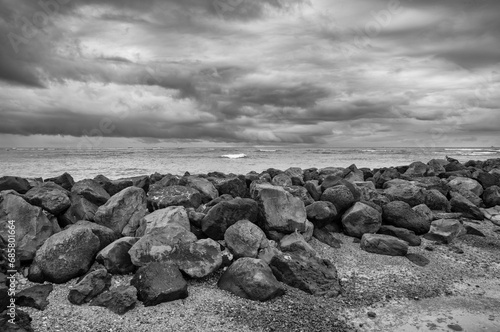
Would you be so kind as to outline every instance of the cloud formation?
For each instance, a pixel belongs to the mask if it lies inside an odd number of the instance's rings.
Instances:
[[[491,0],[423,1],[397,0],[349,1],[311,0],[163,0],[127,1],[39,0],[0,0],[0,136],[38,140],[39,135],[79,137],[99,133],[103,136],[158,143],[174,140],[188,140],[252,143],[310,143],[340,146],[387,146],[431,139],[429,133],[437,128],[445,134],[433,139],[436,145],[464,145],[464,138],[474,142],[470,145],[499,145],[500,112],[500,2]]]

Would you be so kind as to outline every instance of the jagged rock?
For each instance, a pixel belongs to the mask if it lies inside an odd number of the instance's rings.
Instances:
[[[416,265],[423,267],[424,267],[430,263],[429,259],[419,254],[413,253],[408,253],[406,256],[406,258]]]
[[[246,257],[237,260],[227,269],[218,281],[218,287],[234,294],[240,297],[257,301],[266,301],[285,294],[285,290],[276,279],[268,265],[258,259]]]
[[[465,198],[473,204],[478,207],[480,207],[484,206],[483,201],[480,197],[473,193],[473,192],[463,188],[459,188],[458,190],[454,189],[452,190],[459,193]]]
[[[461,177],[456,177],[448,182],[448,186],[457,191],[460,192],[460,189],[463,189],[468,190],[472,192],[477,196],[481,196],[483,192],[483,188],[481,184],[477,181],[473,179],[469,178]]]
[[[360,201],[367,202],[371,202],[381,207],[386,204],[390,202],[390,200],[384,193],[381,189],[376,189],[372,181],[368,181],[366,182],[354,182],[354,184],[360,193]]]
[[[423,176],[427,173],[428,169],[427,165],[421,162],[417,161],[410,164],[409,167],[404,174],[404,175],[412,177],[419,177]]]
[[[315,238],[319,241],[330,246],[330,247],[335,248],[337,249],[341,247],[341,241],[334,237],[332,232],[330,232],[327,230],[323,228],[319,228],[315,227],[313,233],[313,237]]]
[[[297,186],[303,186],[304,184],[304,172],[301,168],[297,167],[291,167],[284,171],[284,173],[290,177],[292,181],[292,185]]]
[[[438,175],[446,172],[445,168],[443,167],[448,163],[446,160],[432,159],[426,164],[430,167],[429,168],[427,172],[428,175]]]
[[[13,190],[20,194],[24,194],[31,189],[31,187],[29,183],[26,179],[20,177],[8,176],[3,176],[1,177],[0,178],[0,191],[9,190]]]
[[[466,231],[462,225],[459,220],[447,219],[440,219],[432,222],[430,230],[427,234],[424,235],[425,238],[434,241],[439,241],[445,243],[450,243],[457,237],[466,233]]]
[[[84,220],[93,221],[95,213],[97,212],[98,206],[92,203],[83,197],[75,193],[71,193],[69,197],[71,202],[71,206],[62,214],[58,218],[59,224],[63,227],[74,224],[80,220]]]
[[[327,224],[335,222],[338,219],[340,219],[334,204],[330,202],[324,201],[319,201],[311,204],[306,207],[307,219],[313,223],[316,228],[320,228],[326,226]]]
[[[319,176],[318,169],[316,168],[308,168],[310,169],[306,169],[303,171],[304,181],[307,182],[313,180],[318,180]]]
[[[39,206],[50,213],[54,215],[58,215],[65,211],[71,204],[69,197],[69,192],[63,188],[56,184],[52,182],[47,182],[39,186],[34,187],[27,192],[24,197],[31,204],[35,206]]]
[[[351,164],[346,170],[346,171],[350,171],[344,177],[345,180],[350,182],[352,183],[362,181],[364,181],[364,175],[363,171],[358,169],[355,164]]]
[[[419,204],[421,205],[414,206],[412,209],[419,214],[424,217],[427,221],[432,222],[430,221],[434,220],[434,216],[433,212],[428,206],[424,204]]]
[[[299,198],[303,201],[305,206],[307,206],[313,203],[315,201],[314,200],[309,193],[306,188],[305,188],[301,186],[291,186],[287,187],[284,187],[285,190],[290,193],[295,197]]]
[[[128,187],[112,197],[103,205],[99,207],[94,217],[94,221],[98,224],[105,226],[124,236],[134,236],[140,221],[147,214],[146,195],[143,189],[135,187]]]
[[[56,177],[50,178],[45,179],[44,182],[51,182],[55,183],[63,188],[68,191],[70,191],[75,183],[73,177],[69,174],[66,172],[61,175]]]
[[[106,203],[111,196],[101,187],[97,181],[90,179],[85,179],[75,183],[72,188],[70,192],[80,195],[95,205],[100,206]]]
[[[44,280],[56,283],[65,283],[71,279],[85,274],[89,269],[98,251],[116,239],[116,235],[111,230],[99,225],[86,224],[80,222],[48,238],[38,250],[33,263],[39,268]]]
[[[361,239],[360,245],[361,249],[371,253],[394,256],[405,256],[408,251],[408,243],[395,237],[387,235],[377,234],[371,234],[365,233]]]
[[[209,275],[217,270],[222,264],[222,254],[218,243],[211,239],[202,239],[192,243],[179,243],[171,253],[164,258],[164,261],[174,264],[183,272],[191,278],[202,278]]]
[[[426,190],[423,188],[418,186],[413,182],[408,181],[400,179],[396,179],[388,181],[384,184],[384,192],[390,196],[395,201],[402,201],[407,203],[412,206],[415,206],[421,204],[425,204]]]
[[[500,205],[500,187],[495,185],[489,187],[484,191],[483,196],[483,200],[486,207],[493,207],[497,205]]]
[[[384,223],[398,227],[405,228],[410,230],[414,232],[418,235],[424,234],[428,232],[430,228],[430,222],[423,216],[418,213],[412,209],[408,203],[400,201],[394,201],[387,204],[383,207],[383,213],[382,218]]]
[[[482,232],[474,227],[470,225],[464,225],[464,226],[466,233],[466,234],[478,236],[482,237],[486,237],[486,235]]]
[[[12,220],[15,221],[16,233],[15,231],[16,241],[16,260],[23,262],[33,260],[36,250],[41,247],[44,242],[57,231],[58,226],[49,220],[40,207],[35,207],[29,204],[14,191],[4,191],[0,193],[0,239],[7,243],[9,226],[8,222]]]
[[[411,246],[420,246],[421,242],[421,238],[414,233],[413,231],[403,228],[396,227],[391,225],[382,225],[378,231],[379,234],[388,235],[395,237],[407,242]]]
[[[447,181],[446,179],[441,179],[438,177],[432,176],[434,177],[413,177],[411,183],[419,187],[429,190],[435,189],[445,196],[447,196],[449,191],[450,191],[450,187],[448,186]]]
[[[350,209],[346,211],[342,217],[342,222],[344,233],[350,236],[361,238],[363,234],[368,233],[376,233],[381,226],[382,220],[381,213],[372,207],[366,204],[360,202],[356,202]]]
[[[176,225],[169,225],[163,228],[155,229],[142,237],[133,245],[129,251],[132,263],[136,266],[143,266],[151,262],[164,261],[176,247],[180,243],[191,243],[197,241],[197,237],[192,233],[183,227]]]
[[[15,294],[16,305],[20,306],[31,307],[42,311],[46,308],[49,303],[47,299],[53,289],[53,284],[46,284],[44,285],[36,285],[25,289]]]
[[[277,279],[293,287],[298,288],[310,294],[319,296],[336,297],[340,292],[340,286],[337,271],[335,267],[330,261],[317,257],[313,254],[305,252],[290,252],[276,255],[271,259],[270,266]]]
[[[189,222],[191,225],[201,230],[202,220],[205,218],[206,214],[202,212],[198,212],[191,209],[187,209],[188,216]]]
[[[207,203],[217,198],[219,194],[216,188],[213,183],[206,179],[198,177],[192,176],[188,176],[181,179],[181,184],[191,188],[195,189],[200,192],[201,196],[202,203]]]
[[[125,179],[111,180],[103,175],[99,175],[94,178],[95,181],[99,183],[99,184],[111,197],[123,190],[129,187],[133,186],[133,181],[129,179]]]
[[[163,228],[169,225],[176,225],[180,226],[184,228],[188,231],[190,231],[190,221],[186,209],[182,206],[173,206],[162,209],[156,210],[142,218],[139,224],[139,228],[137,230],[135,234],[136,237],[140,237],[151,232],[152,230],[157,229]]]
[[[430,189],[432,190],[424,190],[423,195],[424,193],[424,204],[428,206],[431,210],[439,210],[449,212],[451,208],[450,202],[448,200],[441,192],[435,189]],[[417,205],[412,205],[415,206]]]
[[[384,184],[388,181],[395,179],[401,178],[401,174],[394,168],[385,168],[387,169],[382,169],[378,171],[374,174],[373,178],[376,188],[383,188]]]
[[[500,186],[500,175],[488,173],[486,172],[479,172],[475,177],[478,182],[481,183],[482,187],[485,189],[495,185]]]
[[[472,203],[460,194],[456,192],[450,192],[451,200],[450,198],[451,208],[451,212],[460,212],[466,217],[473,219],[480,220],[484,219],[483,215],[479,208]]]
[[[317,254],[310,244],[308,244],[302,235],[296,231],[297,232],[284,236],[280,241],[280,247],[283,252],[304,251],[308,252],[312,254]]]
[[[105,269],[101,269],[88,274],[84,277],[79,283],[72,287],[70,289],[68,296],[68,301],[72,303],[78,305],[89,302],[98,295],[107,290],[108,290],[111,285],[111,276]]]
[[[319,185],[317,180],[310,180],[312,181],[307,181],[304,186],[304,187],[315,201],[319,201],[321,198],[322,193],[321,188],[321,186]]]
[[[465,169],[465,166],[456,160],[454,160],[448,163],[449,164],[444,165],[446,172],[451,172],[463,170]]]
[[[221,201],[211,208],[203,219],[201,224],[203,232],[211,238],[215,240],[223,240],[226,229],[240,220],[248,220],[255,223],[257,221],[258,213],[258,205],[254,200],[246,198],[237,198],[229,201]]]
[[[338,186],[327,188],[323,193],[321,197],[321,201],[327,201],[333,203],[338,213],[341,213],[345,211],[354,204],[356,200],[354,196],[347,186],[343,185],[338,185]]]
[[[148,208],[152,211],[172,206],[180,206],[197,208],[201,205],[202,197],[198,190],[184,186],[176,185],[161,187],[156,185],[151,187],[147,195]]]
[[[134,308],[137,302],[137,289],[133,286],[122,285],[114,289],[109,290],[100,294],[92,300],[89,304],[89,306],[97,306],[104,307],[117,314],[122,315]]]
[[[166,263],[154,262],[138,269],[131,281],[131,285],[137,289],[138,299],[143,302],[144,306],[150,306],[157,305],[161,303],[186,298],[188,294],[187,284],[178,268],[174,265]]]
[[[99,263],[103,264],[108,272],[112,274],[127,274],[135,271],[135,267],[132,263],[130,256],[129,251],[134,244],[138,241],[138,238],[132,237],[123,237],[113,242],[100,251],[97,255],[96,259]]]
[[[309,241],[312,239],[314,230],[314,224],[308,220],[306,220],[306,228],[304,232],[300,232],[300,234],[304,237],[305,241]]]
[[[219,195],[228,194],[234,197],[239,197],[243,198],[246,197],[247,189],[245,180],[241,179],[237,177],[232,177],[234,178],[220,179],[216,181],[215,186],[219,193]]]
[[[5,315],[4,313],[0,314],[0,330],[3,332],[34,332],[34,331],[31,325],[32,318],[29,315],[29,314],[19,309],[15,309],[16,313],[14,320],[14,324],[9,323],[10,316]]]
[[[164,187],[172,186],[175,185],[179,185],[181,178],[177,176],[170,174],[168,174],[163,176],[160,180],[156,181],[153,185],[151,185],[149,189],[152,190],[158,190]]]
[[[259,250],[266,248],[269,244],[264,232],[255,224],[247,220],[240,220],[227,229],[224,235],[224,239],[228,248],[236,259],[243,257],[247,257],[256,258],[258,254]]]
[[[292,186],[292,181],[291,177],[284,173],[279,173],[281,174],[278,174],[272,179],[271,184],[278,186],[287,187]]]

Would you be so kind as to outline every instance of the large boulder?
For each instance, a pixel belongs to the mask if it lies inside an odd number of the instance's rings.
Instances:
[[[257,220],[259,210],[258,205],[254,200],[246,198],[236,198],[228,201],[221,201],[211,208],[201,222],[201,228],[204,233],[214,240],[220,240],[224,239],[224,235],[228,227],[240,220],[248,220],[255,223]]]
[[[428,232],[430,228],[430,222],[427,218],[413,210],[408,203],[400,201],[394,201],[387,204],[383,207],[383,212],[382,217],[384,224],[388,224],[397,227],[408,229],[414,232],[418,235],[424,234]]]
[[[103,248],[116,239],[116,235],[111,230],[99,225],[88,223],[77,223],[47,239],[37,251],[33,264],[39,269],[43,279],[55,283],[64,283],[87,272],[94,261],[95,255]]]
[[[297,230],[303,233],[306,229],[306,221],[307,216],[305,206],[302,200],[292,195],[281,187],[269,185],[257,184],[252,194],[255,199],[258,203],[259,209],[259,214],[258,221],[260,226],[268,235],[272,232],[278,232],[284,234],[288,234]]]
[[[319,185],[317,180],[310,180],[312,181],[307,181],[304,185],[304,187],[315,201],[319,201],[321,198],[322,193],[321,186]]]
[[[312,198],[307,189],[301,186],[290,186],[288,187],[284,187],[285,190],[290,193],[295,197],[299,198],[303,201],[305,206],[312,204],[315,200]]]
[[[133,187],[128,187],[110,198],[105,204],[99,207],[94,217],[94,221],[99,224],[103,225],[124,236],[134,236],[140,221],[147,213],[147,205],[146,194],[141,188]]]
[[[222,289],[230,292],[240,297],[257,301],[266,301],[282,295],[286,292],[283,286],[278,282],[269,266],[259,259],[245,257],[237,260],[227,269],[218,281],[218,287]]]
[[[25,179],[20,177],[8,176],[3,176],[1,177],[0,178],[0,191],[9,190],[13,190],[19,193],[20,194],[24,194],[28,191],[29,191],[31,187],[29,182]]]
[[[382,223],[382,218],[381,213],[371,206],[361,202],[356,202],[351,208],[346,211],[342,217],[342,222],[344,233],[350,236],[361,238],[365,233],[376,233],[380,227]]]
[[[228,228],[224,234],[224,238],[227,247],[236,259],[243,257],[247,257],[256,258],[260,250],[266,248],[269,244],[264,232],[255,224],[247,220],[241,220]]]
[[[401,178],[401,174],[394,168],[384,168],[386,169],[381,169],[374,174],[373,178],[376,188],[383,188],[384,184],[389,181],[395,179]]]
[[[287,235],[283,237],[280,241],[280,248],[283,252],[298,251],[304,251],[312,254],[316,254],[316,252],[312,246],[304,239],[303,235],[296,231],[296,232]]]
[[[9,221],[14,221],[16,243],[16,260],[21,261],[29,261],[33,259],[38,248],[51,236],[58,230],[58,225],[47,218],[40,207],[35,207],[29,204],[14,191],[4,191],[0,193],[0,238],[4,243],[8,243]]]
[[[202,202],[202,196],[198,190],[185,186],[175,185],[164,187],[154,185],[156,186],[151,187],[147,195],[148,206],[151,211],[173,206],[179,206],[198,208]]]
[[[419,161],[410,164],[404,175],[411,177],[420,177],[424,176],[427,173],[429,166]]]
[[[53,284],[46,284],[42,285],[35,285],[25,289],[15,294],[16,305],[20,306],[31,307],[40,310],[44,311],[49,304],[49,302],[47,299],[53,289]]]
[[[373,253],[384,255],[397,256],[405,256],[408,251],[408,243],[395,237],[387,235],[377,234],[364,234],[361,240],[360,245],[361,249],[368,252]]]
[[[473,179],[469,178],[461,177],[456,177],[448,182],[448,186],[453,189],[454,189],[460,193],[460,189],[463,189],[468,190],[472,192],[478,196],[481,196],[483,192],[483,188],[481,184],[477,181]]]
[[[104,307],[117,314],[122,315],[134,308],[137,302],[137,289],[133,286],[122,285],[108,291],[101,293],[90,302],[88,306],[97,306]]]
[[[423,188],[427,190],[431,190],[433,189],[437,190],[446,197],[450,189],[450,188],[447,183],[448,181],[445,179],[441,179],[438,177],[432,176],[430,177],[418,177],[412,178],[412,182],[411,180],[410,183]]]
[[[360,200],[366,202],[371,202],[376,204],[381,207],[391,201],[386,195],[385,195],[381,189],[376,189],[372,181],[362,182],[354,182],[354,184],[360,193]]]
[[[133,186],[133,181],[129,179],[125,179],[111,180],[103,175],[99,175],[94,178],[94,180],[98,182],[109,195],[112,196],[129,187]]]
[[[85,179],[75,183],[72,188],[70,192],[80,195],[85,198],[92,203],[98,206],[104,205],[111,196],[101,187],[97,181],[90,179]]]
[[[400,179],[394,179],[384,183],[384,192],[391,197],[393,201],[402,201],[414,206],[421,204],[425,204],[426,189],[419,186],[414,182],[404,180]]]
[[[435,189],[430,189],[432,190],[424,190],[424,204],[428,206],[431,210],[439,210],[447,212],[449,212],[451,208],[450,202],[448,201],[447,197],[442,194],[439,190]],[[418,205],[412,205],[413,207]]]
[[[167,259],[168,257],[178,244],[183,243],[190,243],[198,241],[196,235],[187,230],[183,227],[176,225],[169,225],[163,228],[155,229],[142,237],[133,245],[129,251],[132,263],[136,266],[144,266],[151,262],[163,261]]]
[[[71,205],[64,213],[58,216],[58,221],[62,228],[63,227],[74,224],[80,220],[84,220],[93,221],[95,213],[97,212],[98,206],[92,203],[83,197],[75,193],[71,193],[69,197],[70,197]]]
[[[47,182],[39,186],[34,187],[27,192],[24,197],[31,204],[35,206],[39,206],[50,213],[54,215],[58,215],[64,212],[71,204],[68,191],[56,184],[52,182]]]
[[[500,187],[495,185],[495,186],[488,187],[483,193],[483,200],[486,207],[493,207],[497,205],[500,205]]]
[[[460,193],[462,196],[468,200],[473,204],[478,207],[480,207],[484,206],[483,201],[482,199],[473,192],[463,188],[458,188],[460,189],[453,189],[453,191]],[[450,207],[451,209],[451,204]]]
[[[55,183],[60,186],[66,190],[70,191],[75,183],[73,177],[69,174],[66,172],[61,175],[56,177],[48,178],[44,179],[44,182],[51,182]]]
[[[481,171],[475,175],[475,179],[480,183],[481,183],[482,187],[485,189],[494,185],[500,186],[500,175],[493,173],[489,173]]]
[[[360,181],[364,181],[364,174],[362,170],[358,169],[356,165],[355,164],[351,164],[346,170],[348,172],[344,177],[345,180],[353,183],[356,182]]]
[[[324,201],[319,201],[311,204],[306,207],[307,219],[313,223],[315,227],[320,228],[325,226],[335,221],[341,217],[338,214],[334,204],[330,202]]]
[[[96,257],[96,261],[104,265],[108,272],[112,274],[127,274],[135,271],[135,267],[132,263],[130,256],[129,251],[134,244],[138,241],[138,238],[132,237],[123,237],[108,245],[99,252]]]
[[[304,172],[301,168],[297,167],[291,167],[284,171],[284,173],[290,177],[292,181],[292,185],[297,186],[303,186],[304,184]]]
[[[444,165],[448,164],[447,160],[443,159],[444,160],[436,159],[431,159],[427,164],[429,167],[427,173],[428,175],[432,175],[437,176],[441,174],[446,172]]]
[[[269,265],[277,279],[291,286],[302,290],[310,294],[321,296],[334,297],[338,295],[341,289],[336,268],[329,260],[322,259],[311,253],[294,251],[296,252],[281,253],[273,256]]]
[[[138,269],[131,281],[131,285],[137,289],[138,299],[143,302],[144,306],[151,306],[160,304],[160,303],[172,301],[185,298],[188,296],[187,284],[178,268],[174,265],[166,263],[154,262]]]
[[[73,304],[79,305],[81,304],[90,302],[94,298],[101,293],[109,289],[111,285],[111,275],[104,269],[99,269],[89,273],[79,282],[75,286],[71,287],[68,296],[68,300]]]
[[[466,217],[473,219],[480,220],[484,219],[483,215],[479,208],[472,203],[459,193],[457,192],[450,192],[451,200],[450,198],[451,210],[453,212],[460,212]]]
[[[420,246],[421,242],[421,238],[414,233],[413,231],[403,228],[396,227],[391,225],[382,225],[378,231],[378,234],[382,234],[392,236],[404,241],[409,242],[407,243],[411,246]]]
[[[439,241],[445,243],[450,243],[458,236],[466,234],[466,230],[462,224],[459,220],[449,219],[440,219],[432,222],[431,227],[429,233],[424,235],[425,238],[434,241]]]
[[[213,183],[206,179],[194,176],[188,176],[183,178],[182,178],[180,183],[188,187],[195,189],[200,192],[202,201],[202,203],[207,203],[212,200],[218,197],[219,193]]]
[[[276,186],[280,186],[285,187],[292,186],[292,181],[291,177],[284,173],[280,173],[273,177],[271,184],[275,185]]]
[[[136,231],[135,237],[140,237],[151,232],[152,230],[166,227],[166,226],[174,224],[182,227],[189,231],[190,231],[190,220],[188,214],[186,210],[183,206],[173,206],[157,210],[147,215],[140,220],[139,227]]]
[[[234,177],[230,178],[217,179],[215,182],[215,186],[219,193],[219,195],[228,194],[234,197],[246,197],[247,191],[246,181],[238,177]]]
[[[321,196],[321,200],[330,202],[334,204],[337,212],[342,213],[354,204],[356,200],[351,190],[347,186],[343,185],[337,185],[339,186],[330,187],[325,190]]]

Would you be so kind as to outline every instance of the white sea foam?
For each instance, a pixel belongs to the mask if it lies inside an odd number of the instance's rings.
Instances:
[[[240,154],[232,154],[222,155],[219,157],[224,158],[233,159],[246,158],[247,156],[247,155],[242,153]]]

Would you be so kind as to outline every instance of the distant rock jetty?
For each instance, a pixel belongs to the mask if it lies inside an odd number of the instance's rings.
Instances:
[[[314,238],[336,249],[342,245],[335,235],[340,232],[359,240],[361,250],[380,255],[405,256],[416,264],[426,265],[425,259],[408,254],[408,246],[420,246],[422,238],[447,243],[465,234],[484,235],[464,221],[487,219],[500,227],[500,159],[462,163],[451,158],[382,169],[328,167],[303,169],[294,167],[284,170],[272,169],[240,175],[215,172],[195,175],[156,174],[111,180],[103,175],[75,182],[69,173],[50,179],[4,176],[0,178],[0,275],[1,311],[6,310],[8,265],[7,234],[9,222],[15,224],[16,248],[16,270],[33,282],[46,284],[31,287],[15,295],[17,304],[44,309],[53,283],[62,284],[79,277],[78,283],[68,291],[68,300],[75,305],[87,304],[105,307],[118,314],[125,314],[140,301],[147,306],[189,297],[186,279],[206,277],[223,268],[217,287],[246,299],[266,301],[285,294],[283,283],[313,295],[335,297],[342,291],[336,268],[307,242]],[[113,275],[134,274],[129,285],[111,288]],[[25,314],[19,314],[26,321]]]

